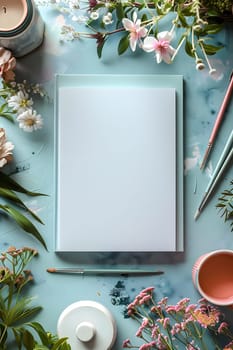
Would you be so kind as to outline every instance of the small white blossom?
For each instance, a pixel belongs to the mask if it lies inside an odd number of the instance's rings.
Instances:
[[[109,25],[109,24],[113,23],[112,18],[112,13],[108,12],[107,14],[103,16],[103,22],[105,25]]]
[[[72,21],[74,22],[78,22],[78,17],[75,15],[72,16]]]
[[[41,116],[34,110],[30,109],[27,110],[17,116],[17,120],[19,123],[19,127],[23,129],[23,130],[27,132],[31,132],[38,129],[41,129],[43,125],[43,120]]]
[[[65,40],[69,41],[73,41],[74,39],[79,37],[79,33],[75,31],[75,28],[73,26],[69,25],[63,25],[61,29],[61,41]]]
[[[72,9],[79,9],[80,5],[79,7],[80,3],[79,5],[79,0],[70,0],[69,3],[69,7]]]
[[[89,17],[87,16],[81,15],[76,17],[76,22],[80,24],[85,24],[89,21]]]
[[[96,11],[92,11],[90,14],[90,18],[93,20],[97,20],[99,17],[99,13]]]
[[[45,97],[46,94],[44,90],[41,85],[37,83],[38,84],[33,85],[31,88],[33,93],[36,94],[40,95],[41,97]]]
[[[31,98],[29,98],[28,94],[22,90],[21,90],[15,95],[11,96],[8,100],[8,106],[12,108],[15,111],[17,111],[17,113],[21,113],[25,111],[33,105],[33,102]]]

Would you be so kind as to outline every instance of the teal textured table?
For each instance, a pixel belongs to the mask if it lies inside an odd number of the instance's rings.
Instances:
[[[11,172],[16,172],[15,179],[29,188],[48,194],[48,197],[39,197],[28,200],[27,204],[36,211],[45,223],[40,229],[48,246],[47,252],[30,236],[23,233],[9,220],[0,220],[0,229],[1,235],[0,246],[1,252],[11,245],[36,247],[40,253],[31,265],[35,281],[31,293],[37,297],[36,302],[44,307],[37,319],[48,329],[56,333],[56,326],[59,315],[68,305],[79,300],[92,300],[100,302],[110,310],[117,321],[118,334],[114,350],[120,350],[123,339],[134,336],[135,326],[132,321],[123,317],[125,303],[130,300],[144,287],[155,285],[158,296],[168,296],[171,303],[183,297],[188,297],[195,302],[200,298],[193,286],[191,275],[192,266],[197,258],[204,253],[217,249],[233,249],[233,237],[228,224],[223,221],[215,207],[219,195],[229,184],[232,179],[232,167],[228,170],[199,219],[194,222],[194,214],[229,133],[232,127],[233,117],[233,107],[232,102],[220,130],[206,170],[201,172],[199,168],[214,121],[226,89],[233,65],[233,29],[230,23],[218,36],[219,42],[224,44],[224,48],[215,56],[210,58],[217,70],[217,78],[211,78],[205,70],[201,72],[196,71],[192,60],[182,52],[172,65],[161,64],[157,65],[152,56],[141,53],[134,55],[127,53],[119,58],[109,45],[105,48],[102,59],[98,59],[94,40],[87,41],[60,43],[58,37],[57,18],[55,12],[43,7],[41,13],[46,25],[44,41],[41,47],[25,57],[18,59],[18,77],[33,82],[41,83],[49,94],[49,100],[37,101],[37,109],[44,119],[44,128],[36,133],[25,133],[3,119],[0,123],[7,129],[8,138],[18,145],[15,150],[15,160],[10,167]],[[53,147],[54,135],[54,77],[55,73],[66,74],[174,74],[183,75],[184,79],[184,212],[185,251],[177,253],[117,253],[67,254],[54,252],[54,151]],[[47,273],[46,268],[53,266],[76,266],[79,265],[94,267],[128,266],[163,270],[165,274],[161,276],[129,276],[129,277],[53,275]],[[72,128],[67,115],[67,128]],[[233,314],[227,312],[230,322]]]

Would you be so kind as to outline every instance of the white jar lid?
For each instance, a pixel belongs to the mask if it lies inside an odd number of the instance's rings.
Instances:
[[[115,342],[117,330],[115,321],[109,310],[101,304],[93,301],[79,301],[68,306],[61,314],[58,320],[57,331],[59,338],[68,337],[68,342],[73,350],[110,350]]]

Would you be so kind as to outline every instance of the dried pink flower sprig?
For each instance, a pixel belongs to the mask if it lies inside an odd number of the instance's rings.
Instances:
[[[169,305],[166,297],[157,302],[154,297],[154,287],[148,287],[140,292],[131,303],[127,306],[127,312],[130,317],[138,321],[140,325],[136,332],[136,337],[141,339],[142,345],[133,345],[130,339],[126,339],[123,343],[123,348],[137,348],[140,350],[152,349],[165,350],[178,350],[182,349],[189,350],[206,350],[210,349],[209,342],[213,341],[210,334],[214,334],[215,341],[214,346],[214,350],[228,350],[233,349],[233,336],[230,331],[228,325],[224,320],[224,315],[214,306],[208,303],[206,300],[202,299],[196,304],[191,304],[189,298],[182,299],[174,305]],[[221,335],[228,343],[224,348],[216,343]]]
[[[30,270],[25,269],[26,265],[31,261],[34,256],[38,255],[37,250],[27,247],[25,247],[18,249],[13,246],[10,246],[7,251],[0,254],[0,285],[4,284],[8,285],[10,290],[12,294],[18,293],[27,283],[33,280],[33,277]]]

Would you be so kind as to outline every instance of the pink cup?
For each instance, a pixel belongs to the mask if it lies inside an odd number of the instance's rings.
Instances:
[[[192,277],[194,285],[201,295],[208,301],[216,305],[223,306],[229,306],[233,307],[233,250],[218,250],[205,254],[199,257],[195,263],[192,270]]]

